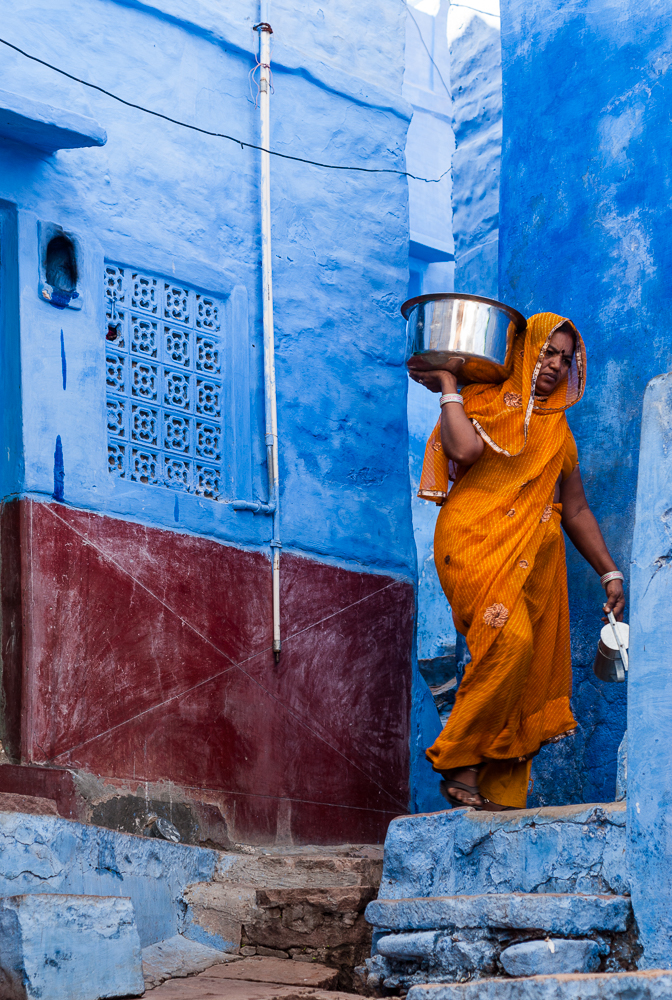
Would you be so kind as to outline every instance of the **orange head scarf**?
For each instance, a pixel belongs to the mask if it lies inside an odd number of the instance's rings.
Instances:
[[[557,437],[557,445],[564,447],[567,431],[564,411],[581,399],[585,388],[586,368],[585,344],[571,320],[552,313],[539,313],[528,320],[526,329],[517,336],[513,347],[514,365],[512,375],[502,384],[473,384],[465,386],[462,391],[465,412],[482,438],[494,451],[512,459],[521,455],[527,447],[530,423],[533,414],[545,415],[552,426],[544,420],[544,438],[552,449],[551,438]],[[441,447],[440,418],[427,444],[418,496],[441,504],[447,496],[449,480],[461,478],[467,470],[454,466]],[[575,350],[567,377],[560,382],[545,401],[535,397],[536,381],[547,349],[553,334],[567,324],[575,335]],[[553,458],[546,447],[545,459]],[[554,435],[555,426],[560,433]]]

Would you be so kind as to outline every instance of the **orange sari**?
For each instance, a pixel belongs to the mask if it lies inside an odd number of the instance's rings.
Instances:
[[[569,621],[564,541],[561,526],[561,504],[552,502],[558,476],[567,477],[577,463],[576,447],[563,412],[581,398],[585,381],[585,348],[578,332],[571,371],[544,402],[535,398],[536,379],[551,336],[566,319],[549,313],[533,316],[514,344],[514,372],[502,385],[471,384],[462,390],[466,413],[487,444],[481,457],[469,468],[457,467],[453,488],[448,491],[451,465],[440,444],[440,420],[427,444],[419,495],[442,505],[435,529],[434,556],[440,582],[450,604],[456,629],[465,636],[471,656],[445,728],[425,754],[437,772],[480,763],[479,791],[494,803],[521,808],[526,804],[531,759],[545,743],[556,741],[577,727],[570,708],[571,676]]]

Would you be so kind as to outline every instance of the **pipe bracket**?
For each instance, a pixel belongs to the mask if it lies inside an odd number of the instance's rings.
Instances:
[[[274,514],[276,510],[276,503],[266,503],[241,500],[234,500],[231,505],[234,510],[241,511],[250,511],[256,514],[259,513],[270,515]]]

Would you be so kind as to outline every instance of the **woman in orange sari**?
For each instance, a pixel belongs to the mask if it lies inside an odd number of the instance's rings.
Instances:
[[[582,397],[585,380],[585,349],[580,335],[569,319],[547,313],[533,316],[514,344],[514,371],[502,385],[471,384],[458,393],[456,377],[450,370],[420,371],[409,362],[410,376],[434,392],[442,392],[440,419],[427,445],[419,495],[441,505],[435,532],[434,555],[440,582],[450,604],[456,629],[465,636],[471,656],[446,725],[426,756],[443,778],[442,791],[452,805],[491,810],[525,808],[531,761],[543,745],[570,735],[577,726],[570,707],[571,665],[565,551],[561,527],[600,576],[606,591],[606,606],[620,621],[624,604],[622,577],[611,557],[583,492],[575,443],[564,412]]]

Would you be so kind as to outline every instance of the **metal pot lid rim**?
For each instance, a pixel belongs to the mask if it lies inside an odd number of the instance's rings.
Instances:
[[[464,293],[431,293],[412,298],[404,302],[401,306],[402,315],[408,320],[409,314],[416,305],[431,301],[450,300],[464,300],[478,302],[498,308],[510,316],[519,331],[525,330],[527,322],[524,316],[516,310],[497,300],[481,296]]]

